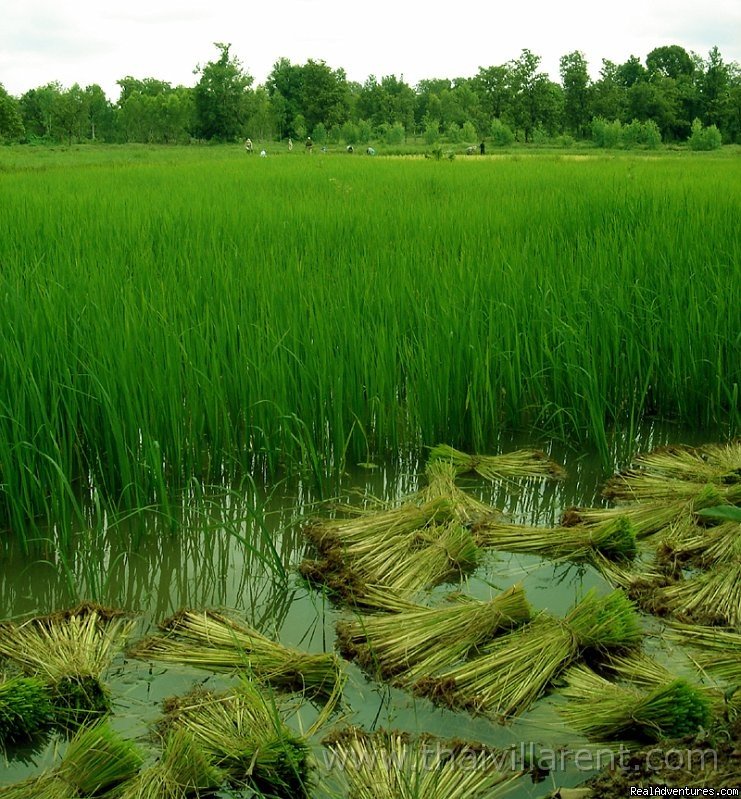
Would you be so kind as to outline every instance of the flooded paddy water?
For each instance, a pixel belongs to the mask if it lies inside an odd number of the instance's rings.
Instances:
[[[156,624],[182,608],[222,609],[283,644],[311,652],[332,652],[335,648],[335,624],[356,615],[302,581],[297,569],[308,548],[300,530],[309,518],[331,516],[336,501],[364,504],[371,496],[391,503],[420,489],[426,453],[421,451],[391,466],[366,464],[348,470],[321,498],[313,485],[294,478],[242,491],[200,492],[184,498],[168,519],[152,512],[109,521],[98,530],[82,531],[70,552],[51,552],[34,559],[10,552],[0,568],[0,603],[3,619],[55,612],[87,599],[137,614],[132,642],[156,630]],[[585,747],[587,740],[566,726],[555,710],[561,698],[547,695],[520,717],[504,725],[487,718],[434,706],[430,701],[368,678],[354,663],[343,662],[347,677],[339,709],[311,738],[318,776],[314,797],[336,796],[322,739],[331,729],[352,723],[367,730],[389,729],[471,741],[512,751],[516,768],[542,765],[536,780],[531,773],[519,778],[510,795],[516,799],[546,796],[556,788],[579,785],[594,771],[588,766],[578,768],[568,756],[553,763],[554,754]],[[519,582],[533,608],[562,616],[593,587],[602,595],[612,588],[593,567],[529,555],[487,551],[478,569],[459,584],[442,585],[427,593],[422,602],[439,605],[454,590],[483,601]],[[596,454],[579,453],[551,443],[547,453],[566,468],[568,476],[564,481],[528,480],[491,484],[479,478],[461,477],[459,485],[518,524],[554,526],[568,506],[603,506],[601,488],[611,473]],[[143,661],[121,654],[104,677],[113,697],[112,726],[127,736],[146,741],[150,727],[160,715],[162,700],[200,685],[214,689],[232,686],[236,678],[186,666]],[[66,742],[55,734],[36,746],[9,747],[0,771],[0,785],[14,782],[52,766]],[[669,442],[700,443],[708,438],[665,427],[651,427],[633,441],[623,440],[615,447],[615,467],[625,466],[633,453]],[[650,616],[643,617],[646,628],[658,634],[646,646],[678,671],[689,668],[682,652],[661,642],[661,622]],[[290,726],[305,732],[317,718],[318,707],[295,698],[286,702]],[[503,452],[530,443],[521,439],[502,442]]]

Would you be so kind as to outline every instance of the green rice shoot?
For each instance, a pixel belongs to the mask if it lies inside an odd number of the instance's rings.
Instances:
[[[494,482],[519,478],[560,480],[565,477],[564,468],[538,450],[523,450],[495,455],[470,455],[446,444],[440,444],[431,448],[429,456],[430,461],[441,460],[452,464],[458,475],[474,473],[487,480]]]

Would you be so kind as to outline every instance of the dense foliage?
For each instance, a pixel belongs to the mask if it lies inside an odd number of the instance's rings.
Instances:
[[[126,77],[119,80],[120,96],[112,104],[98,85],[65,88],[55,82],[31,90],[16,99],[0,88],[0,140],[91,141],[170,143],[199,139],[232,140],[245,136],[265,140],[312,135],[317,142],[355,144],[377,139],[391,143],[419,135],[430,145],[442,138],[472,144],[492,136],[496,145],[515,140],[540,143],[565,135],[577,140],[590,138],[595,117],[622,126],[652,124],[649,140],[684,141],[691,136],[695,118],[705,127],[715,126],[723,142],[741,142],[741,69],[736,62],[725,62],[716,46],[705,59],[677,45],[657,47],[647,55],[644,63],[632,55],[622,65],[603,59],[598,79],[592,81],[584,55],[575,50],[560,59],[560,84],[540,70],[540,57],[525,48],[518,58],[500,65],[481,67],[475,76],[423,80],[414,88],[392,74],[379,80],[372,74],[362,85],[348,80],[345,71],[311,59],[299,66],[282,57],[275,64],[264,85],[253,87],[253,81],[225,44],[217,43],[219,58],[195,69],[199,78],[195,87],[174,86],[163,80]]]

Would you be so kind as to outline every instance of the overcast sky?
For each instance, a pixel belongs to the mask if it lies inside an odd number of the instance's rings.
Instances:
[[[344,67],[350,80],[362,82],[369,76],[402,75],[412,86],[425,77],[473,77],[481,66],[500,64],[517,57],[525,46],[542,58],[542,68],[558,80],[558,57],[574,50],[583,51],[596,78],[603,57],[620,63],[633,53],[642,59],[657,45],[679,44],[704,56],[716,44],[726,60],[741,61],[741,1],[717,0],[707,4],[692,0],[626,0],[613,4],[582,0],[518,0],[504,4],[495,0],[439,3],[414,0],[279,0],[275,2],[232,2],[217,0],[0,0],[0,81],[13,96],[57,79],[64,85],[99,83],[113,101],[119,96],[116,80],[124,76],[151,77],[190,86],[195,84],[194,67],[216,57],[213,41],[232,43],[232,52],[259,84],[263,82],[280,56],[302,64],[309,58],[325,60],[332,68]]]

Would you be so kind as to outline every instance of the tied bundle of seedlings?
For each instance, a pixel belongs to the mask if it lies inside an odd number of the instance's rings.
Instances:
[[[599,598],[592,590],[562,620],[542,614],[525,626],[495,640],[483,648],[480,656],[442,672],[436,677],[417,681],[415,691],[452,707],[493,714],[501,718],[514,717],[525,711],[552,686],[553,682],[565,669],[581,660],[599,659],[609,652],[637,647],[643,636],[634,606],[620,590]]]
[[[493,482],[516,478],[547,479],[559,480],[566,478],[565,470],[541,451],[531,450],[523,450],[497,455],[470,455],[443,443],[430,449],[429,461],[440,460],[453,464],[457,475],[472,473]]]
[[[270,639],[254,629],[210,610],[199,612],[183,610],[159,624],[165,635],[153,636],[138,643],[131,651],[131,655],[138,658],[181,663],[195,667],[218,671],[246,671],[258,679],[282,690],[305,692],[316,696],[333,694],[340,680],[340,663],[335,655],[323,653],[308,653],[287,647]]]
[[[715,565],[710,571],[698,573],[694,576],[657,589],[650,603],[650,609],[656,613],[669,613],[681,620],[710,625],[726,625],[741,631],[741,559]]]
[[[498,549],[510,552],[529,553],[551,558],[575,561],[594,561],[596,555],[619,562],[632,561],[638,552],[635,533],[629,520],[620,516],[608,521],[592,525],[546,528],[509,524],[498,521],[483,522],[473,527],[472,533],[479,547]]]
[[[53,724],[54,718],[54,711],[51,700],[51,693],[47,685],[38,677],[15,677],[0,682],[0,746],[29,739]]]
[[[450,503],[455,518],[462,524],[471,524],[482,520],[501,517],[501,512],[495,508],[469,494],[455,484],[457,470],[454,464],[446,460],[434,459],[426,463],[425,472],[427,483],[420,491],[419,495],[425,503],[440,499],[446,500]]]
[[[110,708],[110,697],[101,679],[115,655],[121,651],[134,623],[121,613],[90,604],[85,604],[71,610],[29,620],[22,623],[0,623],[0,653],[17,666],[25,675],[38,676],[51,687],[57,722],[72,725],[84,723],[93,716],[105,714]]]
[[[469,530],[453,520],[446,524],[434,525],[420,529],[411,534],[383,545],[379,542],[370,551],[366,544],[338,547],[321,561],[304,560],[300,567],[301,574],[312,583],[324,585],[334,596],[360,607],[373,607],[373,599],[366,605],[366,594],[377,595],[379,591],[385,591],[401,600],[409,600],[421,591],[442,583],[457,580],[463,575],[475,569],[478,563],[479,553]]]
[[[441,608],[414,606],[398,613],[363,617],[353,621],[337,622],[339,648],[346,657],[357,660],[367,672],[407,686],[423,678],[432,676],[451,664],[463,660],[497,635],[528,622],[531,614],[522,586],[518,584],[487,602],[472,600],[459,601]]]
[[[665,496],[651,499],[631,496],[622,497],[625,501],[640,500],[610,508],[589,508],[571,507],[564,512],[561,521],[562,526],[591,525],[620,517],[626,518],[632,525],[637,538],[641,539],[665,530],[673,525],[693,519],[693,514],[700,510],[724,504],[724,499],[717,486],[705,485],[675,481],[683,490],[678,494],[673,494],[668,490]],[[665,485],[661,480],[657,480],[657,484]]]
[[[380,546],[386,546],[406,540],[415,534],[431,526],[452,521],[454,517],[454,509],[452,503],[444,498],[438,497],[420,505],[412,502],[407,502],[397,507],[372,513],[367,513],[348,519],[334,519],[318,521],[306,526],[303,532],[321,555],[334,553],[338,549],[349,549],[356,555],[371,553]]]
[[[371,735],[356,729],[352,729],[326,742],[346,784],[346,794],[354,799],[461,799],[493,799],[507,792],[521,775],[520,772],[502,772],[497,766],[497,758],[485,750],[471,751],[444,742],[427,739],[413,739],[404,734],[381,731]]]
[[[1,799],[74,799],[97,796],[116,788],[135,778],[144,760],[137,747],[130,741],[124,740],[105,723],[100,723],[92,727],[82,729],[71,741],[59,766],[53,770],[34,778],[0,789]]]
[[[116,799],[185,799],[218,789],[226,780],[226,774],[216,767],[191,732],[184,728],[173,730],[167,735],[161,757],[156,764],[140,771],[137,777],[126,783],[122,791],[116,794]]]
[[[693,660],[697,666],[733,686],[741,686],[741,633],[733,630],[687,624],[670,621],[667,626],[667,637],[697,649],[693,654]]]
[[[567,686],[560,692],[571,702],[559,708],[559,712],[567,723],[592,740],[617,740],[656,741],[666,738],[680,738],[686,735],[694,735],[702,727],[707,725],[711,716],[711,702],[707,693],[682,679],[675,679],[648,687],[639,687],[611,682],[582,665],[569,670],[566,676]]]
[[[608,481],[603,492],[606,498],[619,501],[662,502],[674,502],[683,501],[691,505],[694,511],[721,504],[735,505],[741,503],[741,483],[727,485],[693,482],[658,476],[638,470],[631,469],[620,473]]]
[[[702,568],[709,568],[715,565],[741,560],[741,524],[729,520],[713,527],[704,527],[690,522],[674,526],[662,537],[658,549],[661,559],[677,564],[684,564]]]
[[[174,698],[165,702],[165,716],[160,726],[167,735],[185,731],[191,736],[214,764],[225,772],[230,782],[237,784],[246,783],[253,788],[266,794],[295,799],[308,796],[309,780],[309,749],[304,739],[292,733],[281,720],[277,706],[255,685],[244,680],[237,689],[221,694],[198,691],[184,697]]]
[[[725,445],[706,445],[696,448],[680,445],[663,446],[647,453],[639,454],[633,464],[633,468],[644,474],[659,477],[699,483],[731,484],[741,481],[741,441]]]

